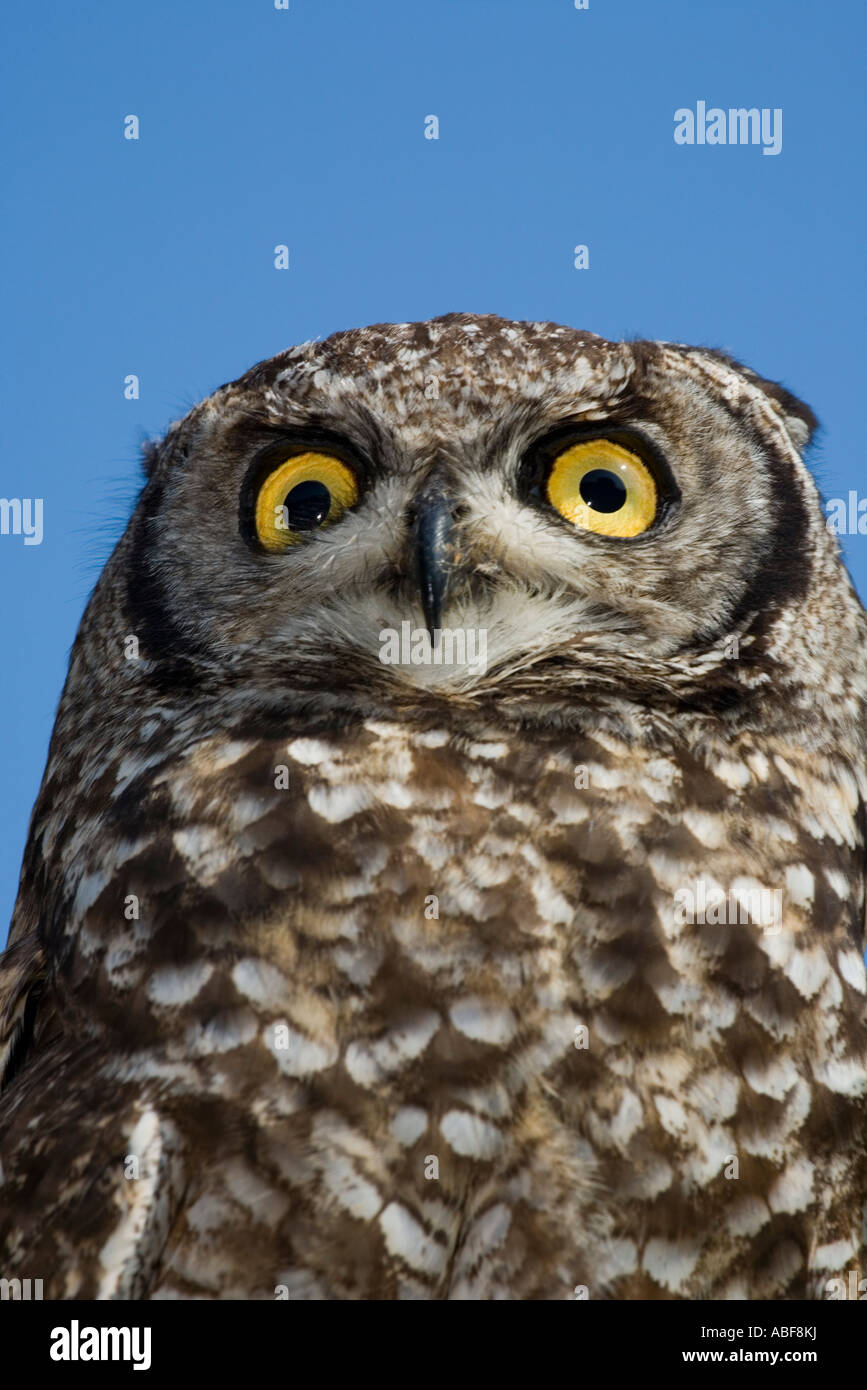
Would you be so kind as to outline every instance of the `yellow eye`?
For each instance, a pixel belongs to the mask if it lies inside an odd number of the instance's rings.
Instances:
[[[657,488],[653,476],[640,458],[622,446],[609,439],[596,439],[577,443],[556,458],[547,481],[547,498],[560,514],[575,525],[601,535],[622,538],[634,537],[647,530],[655,519],[658,502]]]
[[[280,551],[298,542],[302,533],[332,524],[359,500],[358,486],[354,475],[348,466],[334,456],[313,452],[307,452],[289,458],[267,476],[258,493],[255,508],[256,535],[261,545],[270,552]]]

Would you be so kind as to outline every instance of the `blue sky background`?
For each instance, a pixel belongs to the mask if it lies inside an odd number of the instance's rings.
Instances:
[[[455,309],[561,321],[611,337],[638,335],[722,346],[810,401],[825,427],[813,456],[826,496],[867,489],[862,461],[865,183],[863,71],[867,7],[850,0],[595,0],[582,12],[569,0],[291,0],[285,12],[268,0],[141,0],[137,3],[19,3],[4,10],[0,81],[5,179],[2,242],[7,333],[2,365],[0,496],[44,498],[44,540],[38,547],[0,535],[3,650],[0,668],[0,941],[14,901],[22,849],[74,634],[89,592],[130,511],[137,489],[139,447],[211,389],[292,343],[367,322],[424,318]],[[783,109],[783,149],[775,158],[754,147],[677,147],[673,111],[697,102]],[[847,559],[863,596],[867,591],[867,536],[847,541]],[[290,270],[273,269],[276,244],[290,246]],[[140,376],[140,400],[123,399],[126,374]],[[590,269],[572,267],[577,243],[590,246]],[[141,118],[140,140],[122,138],[128,114]],[[440,140],[424,139],[424,117],[439,116]]]

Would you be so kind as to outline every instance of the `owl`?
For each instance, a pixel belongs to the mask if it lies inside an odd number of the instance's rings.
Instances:
[[[716,351],[655,341],[617,342],[558,325],[453,313],[429,322],[369,326],[289,349],[218,390],[146,452],[144,489],[80,624],[29,835],[9,945],[0,963],[0,1272],[44,1281],[46,1298],[465,1300],[826,1298],[833,1281],[861,1274],[867,1072],[864,965],[867,627],[802,455],[817,421],[788,391]]]

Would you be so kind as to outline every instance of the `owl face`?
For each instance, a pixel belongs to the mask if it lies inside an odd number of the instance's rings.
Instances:
[[[342,686],[398,700],[423,688],[462,696],[517,691],[543,679],[547,688],[671,681],[672,665],[695,684],[722,668],[724,642],[733,632],[760,654],[776,612],[806,590],[812,564],[831,553],[813,485],[797,454],[815,423],[809,410],[778,387],[710,352],[656,343],[613,343],[569,328],[452,314],[429,323],[358,329],[289,351],[258,366],[193,410],[152,455],[150,475],[132,524],[131,608],[153,656],[172,656],[246,686]],[[486,664],[382,663],[383,632],[445,629],[485,632]]]

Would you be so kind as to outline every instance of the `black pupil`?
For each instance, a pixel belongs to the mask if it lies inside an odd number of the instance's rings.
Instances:
[[[593,510],[605,513],[611,513],[621,509],[626,500],[627,490],[623,481],[616,473],[603,469],[595,469],[587,472],[581,480],[579,489],[582,499]]]
[[[331,504],[331,495],[328,488],[321,482],[313,480],[307,480],[296,485],[286,496],[284,502],[288,528],[300,531],[314,529],[322,524],[328,515]]]

